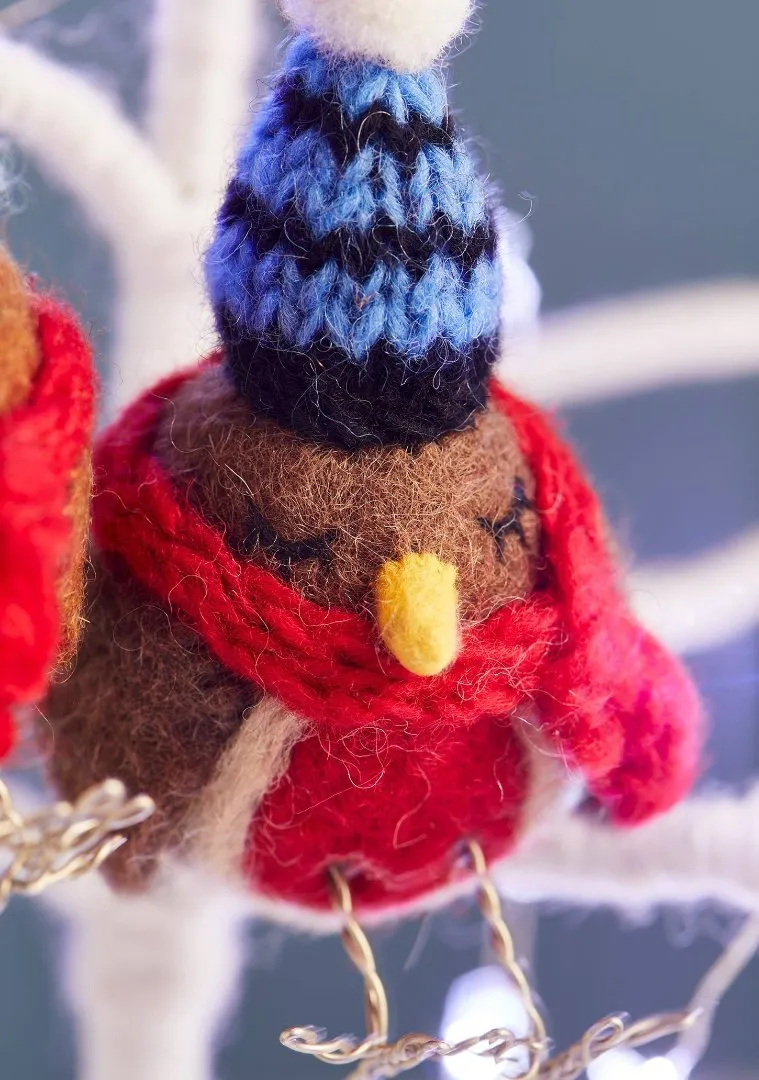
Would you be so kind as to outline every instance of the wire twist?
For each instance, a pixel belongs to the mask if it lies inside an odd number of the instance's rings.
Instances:
[[[88,790],[73,804],[61,802],[24,816],[15,808],[9,787],[0,779],[0,859],[5,863],[0,870],[0,912],[13,894],[37,895],[52,885],[77,878],[97,868],[126,841],[122,831],[146,820],[155,809],[152,799],[143,795],[128,800],[124,784],[111,779]]]
[[[391,1080],[431,1060],[471,1053],[489,1058],[503,1067],[502,1076],[520,1080],[579,1080],[593,1062],[609,1051],[622,1047],[634,1049],[677,1035],[684,1046],[697,1037],[699,1050],[709,1033],[703,1028],[711,1019],[730,976],[735,977],[759,943],[759,920],[750,920],[700,986],[691,1006],[684,1011],[661,1014],[633,1023],[622,1015],[611,1015],[589,1029],[582,1039],[559,1055],[553,1057],[545,1025],[527,977],[516,956],[513,939],[503,915],[500,897],[490,875],[482,847],[475,841],[467,841],[466,850],[477,881],[477,899],[497,959],[517,989],[528,1020],[529,1034],[522,1038],[504,1027],[455,1043],[420,1034],[410,1034],[390,1043],[387,998],[369,941],[355,916],[349,883],[337,867],[330,870],[335,905],[346,919],[342,935],[347,954],[364,979],[368,1035],[361,1041],[348,1035],[328,1041],[315,1027],[290,1028],[281,1035],[282,1045],[328,1064],[357,1065],[348,1080]]]
[[[488,872],[487,862],[481,845],[475,841],[469,840],[467,847],[478,882],[478,906],[489,929],[491,944],[496,957],[517,988],[530,1025],[531,1035],[526,1045],[529,1051],[529,1068],[522,1080],[533,1080],[540,1075],[540,1069],[550,1052],[545,1024],[536,1004],[532,990],[524,970],[517,960],[512,936],[503,916],[501,899]]]
[[[282,1034],[281,1041],[283,1045],[298,1052],[311,1055],[328,1064],[348,1065],[362,1060],[387,1044],[389,1028],[389,1016],[386,992],[377,970],[374,955],[367,937],[354,915],[352,895],[347,880],[337,867],[331,867],[330,876],[335,904],[345,918],[342,938],[347,954],[364,979],[366,1020],[368,1035],[360,1042],[349,1035],[330,1040],[322,1039],[317,1029],[310,1027],[292,1028]]]
[[[501,1064],[514,1059],[514,1054],[527,1053],[530,1070],[523,1074],[523,1080],[536,1080],[549,1053],[545,1026],[535,1003],[527,978],[517,961],[512,937],[503,917],[499,896],[488,875],[486,859],[480,845],[471,840],[466,847],[479,884],[478,893],[480,909],[490,928],[493,947],[498,958],[516,985],[529,1017],[531,1031],[527,1038],[519,1038],[507,1029],[494,1029],[481,1036],[451,1044],[441,1039],[419,1034],[409,1034],[393,1043],[389,1043],[389,1018],[386,991],[379,975],[371,946],[355,915],[350,887],[343,873],[335,867],[329,869],[335,905],[345,918],[342,937],[347,954],[364,979],[367,1035],[362,1041],[350,1036],[328,1039],[314,1027],[296,1027],[283,1032],[280,1042],[289,1049],[312,1056],[327,1064],[358,1065],[349,1080],[389,1080],[415,1068],[426,1061],[470,1052],[489,1057]]]

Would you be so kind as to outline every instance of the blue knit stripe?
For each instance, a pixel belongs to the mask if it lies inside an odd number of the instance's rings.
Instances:
[[[500,304],[500,266],[492,260],[483,257],[465,279],[455,260],[435,255],[426,272],[416,283],[401,265],[389,266],[380,263],[366,281],[356,282],[332,260],[316,273],[304,279],[290,250],[279,247],[258,260],[252,252],[253,241],[240,231],[228,230],[224,244],[206,264],[213,305],[226,308],[245,334],[264,338],[270,334],[297,349],[304,349],[318,337],[327,336],[334,345],[360,361],[378,341],[385,340],[411,359],[424,354],[438,337],[463,350],[471,341],[497,334]]]
[[[443,211],[454,224],[469,231],[488,220],[485,187],[464,144],[457,145],[451,153],[432,145],[419,155],[413,172],[403,168],[391,155],[374,146],[367,146],[340,170],[328,146],[312,130],[296,134],[285,131],[246,147],[238,164],[238,183],[245,185],[276,214],[287,208],[298,213],[318,238],[343,225],[369,230],[378,214],[384,212],[393,222],[423,231],[436,211]]]
[[[452,151],[431,145],[418,156],[413,171],[402,165],[381,145],[369,144],[346,164],[338,164],[318,130],[290,131],[285,125],[275,91],[239,157],[237,177],[276,214],[287,207],[300,214],[315,236],[320,237],[343,225],[369,230],[378,212],[383,212],[392,222],[424,230],[435,212],[443,211],[455,225],[469,230],[487,220],[486,193],[465,145],[459,140]],[[297,39],[289,54],[286,73],[300,72],[314,94],[332,91],[339,82],[346,111],[358,114],[379,100],[401,122],[412,108],[436,123],[441,121],[447,109],[444,81],[437,70],[419,75],[400,75],[370,63],[322,55],[307,37]]]
[[[495,349],[500,318],[501,277],[486,189],[466,146],[448,122],[445,84],[438,70],[403,76],[368,62],[324,55],[306,38],[297,39],[289,53],[283,78],[245,144],[215,238],[205,260],[211,298],[228,343],[257,343],[273,356],[299,358],[339,356],[361,368],[388,356],[409,372],[417,372],[435,356],[460,365],[483,364]],[[343,127],[342,116],[361,129]]]

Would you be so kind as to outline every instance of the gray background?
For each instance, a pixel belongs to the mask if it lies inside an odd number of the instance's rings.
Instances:
[[[492,0],[483,13],[484,31],[455,62],[455,100],[477,138],[481,158],[513,209],[529,208],[521,193],[533,198],[534,265],[543,284],[547,310],[640,287],[759,271],[759,6],[752,0]],[[641,557],[693,553],[758,520],[759,384],[747,380],[704,388],[681,389],[571,412],[568,423],[624,537]],[[626,925],[612,915],[546,912],[540,918],[536,959],[538,981],[556,1039],[563,1044],[607,1011],[622,1007],[635,1014],[682,1005],[731,923],[708,912],[664,917],[645,927]],[[251,936],[252,963],[245,1001],[221,1049],[220,1073],[224,1080],[274,1076],[302,1080],[329,1075],[328,1069],[292,1058],[276,1044],[280,1028],[310,1019],[340,1031],[361,1023],[356,986],[336,944],[288,940],[280,931],[257,927]],[[16,902],[0,922],[0,1074],[20,1080],[69,1080],[74,1074],[72,1040],[56,969],[61,937],[31,905]],[[43,182],[29,163],[22,163],[26,206],[8,228],[17,255],[66,292],[88,320],[102,357],[108,356],[112,272],[106,249],[88,232],[81,212]],[[450,979],[482,961],[481,936],[470,911],[459,910],[430,922],[420,959],[403,972],[419,929],[414,925],[378,935],[380,959],[405,1028],[436,1031]],[[148,6],[135,2],[69,3],[35,37],[67,60],[93,68],[139,113],[145,63],[141,37]],[[708,781],[740,783],[758,769],[757,636],[753,635],[691,661],[714,717]],[[720,1016],[705,1075],[723,1080],[759,1075],[759,965],[754,964],[731,994]]]

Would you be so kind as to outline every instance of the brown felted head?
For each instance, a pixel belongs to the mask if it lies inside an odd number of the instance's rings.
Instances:
[[[472,428],[428,444],[411,453],[401,448],[373,447],[352,453],[311,443],[265,419],[253,415],[233,389],[222,367],[209,367],[183,386],[168,407],[153,450],[199,511],[224,532],[234,549],[287,579],[302,595],[322,605],[337,605],[375,615],[374,586],[381,566],[410,552],[429,552],[457,569],[461,621],[475,622],[531,590],[538,537],[537,516],[529,507],[534,485],[507,417],[492,407],[480,415]],[[496,537],[497,523],[508,520],[518,491],[523,492],[525,509],[519,516],[519,526]]]

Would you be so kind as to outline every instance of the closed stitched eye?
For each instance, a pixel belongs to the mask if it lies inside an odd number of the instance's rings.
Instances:
[[[329,531],[312,538],[291,541],[281,538],[257,506],[253,506],[248,521],[248,530],[240,545],[241,554],[250,557],[257,547],[272,557],[277,564],[277,568],[285,580],[289,580],[293,566],[316,558],[328,567],[333,559],[332,545],[337,537],[337,531]]]
[[[524,514],[535,509],[535,505],[527,494],[524,482],[521,478],[515,478],[511,508],[506,515],[497,519],[492,519],[485,517],[478,517],[477,521],[481,528],[490,533],[495,540],[498,558],[501,562],[505,561],[505,543],[512,534],[517,536],[521,545],[526,548],[528,544],[523,522]]]

